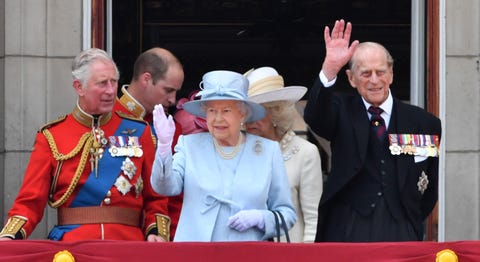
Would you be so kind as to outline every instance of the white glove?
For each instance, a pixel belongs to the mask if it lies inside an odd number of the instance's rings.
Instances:
[[[175,124],[172,115],[170,115],[167,117],[161,104],[155,105],[152,115],[153,113],[153,123],[158,142],[157,145],[157,150],[160,154],[163,159],[167,154],[171,152],[171,147],[175,131]]]
[[[228,226],[238,231],[242,232],[254,226],[256,226],[260,229],[264,230],[264,221],[263,212],[260,210],[243,210],[238,212],[234,215],[228,218]]]

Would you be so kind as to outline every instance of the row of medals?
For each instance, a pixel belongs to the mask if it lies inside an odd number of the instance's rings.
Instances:
[[[135,174],[137,168],[136,167],[129,157],[140,157],[144,154],[138,141],[138,137],[127,136],[129,137],[118,136],[120,137],[110,136],[108,141],[104,136],[104,131],[98,128],[94,128],[94,134],[95,138],[91,149],[90,148],[91,158],[91,163],[92,171],[95,171],[95,174],[98,178],[98,161],[103,156],[104,150],[110,139],[110,145],[109,152],[113,157],[124,156],[128,157],[123,161],[121,169],[128,178],[132,179]],[[121,175],[116,181],[115,185],[120,192],[124,195],[129,191],[132,185]],[[142,190],[143,186],[143,182],[140,176],[140,178],[135,185],[135,190],[138,197]]]
[[[396,155],[405,154],[418,156],[433,157],[437,157],[439,154],[437,145],[433,142],[429,142],[433,139],[437,139],[437,136],[431,135],[407,135],[411,137],[422,138],[420,139],[411,139],[405,144],[398,144],[398,137],[405,135],[397,134],[389,134],[389,140],[391,145],[389,147],[392,155]],[[418,144],[413,141],[427,141]]]

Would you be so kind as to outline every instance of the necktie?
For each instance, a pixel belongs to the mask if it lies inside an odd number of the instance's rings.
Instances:
[[[384,136],[386,132],[386,129],[384,119],[380,116],[383,111],[381,108],[377,107],[370,106],[368,110],[368,112],[372,115],[370,120],[372,129],[375,134],[380,141],[383,141]]]

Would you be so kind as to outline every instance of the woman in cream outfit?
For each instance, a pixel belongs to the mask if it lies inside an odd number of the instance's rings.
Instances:
[[[300,86],[291,86],[285,87],[283,79],[273,67],[263,67],[248,72],[244,75],[250,80],[248,95],[250,100],[264,106],[266,110],[266,117],[258,121],[246,124],[247,132],[271,139],[279,142],[287,172],[291,190],[292,199],[297,215],[297,222],[289,232],[290,237],[292,242],[313,242],[316,231],[318,205],[322,191],[322,175],[320,155],[317,147],[313,144],[295,134],[293,128],[295,113],[295,104],[306,93],[307,88]]]

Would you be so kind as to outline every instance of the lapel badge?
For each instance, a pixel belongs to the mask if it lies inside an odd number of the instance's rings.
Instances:
[[[122,195],[126,195],[130,190],[132,186],[131,184],[124,176],[120,175],[117,179],[115,183],[116,184],[114,184],[118,191],[122,193]]]
[[[422,170],[422,173],[419,178],[419,181],[417,183],[418,189],[422,195],[423,195],[428,186],[429,180],[428,181],[428,177]]]
[[[123,161],[121,169],[127,177],[131,180],[135,174],[137,169],[137,168],[134,164],[134,162],[128,157]]]

